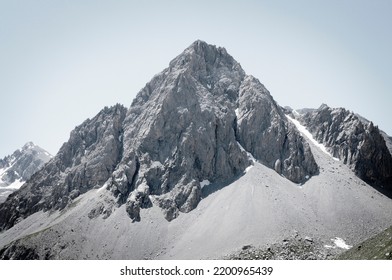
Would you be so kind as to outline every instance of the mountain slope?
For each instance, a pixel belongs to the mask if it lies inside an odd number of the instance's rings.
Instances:
[[[31,142],[27,142],[22,148],[17,150],[10,156],[6,156],[4,159],[0,159],[0,203],[4,201],[9,194],[16,190],[20,188],[21,185],[31,178],[32,175],[43,167],[45,163],[49,161],[52,157],[48,152]]]
[[[4,248],[2,257],[19,258],[18,248],[25,248],[30,250],[36,258],[66,259],[196,259],[221,258],[249,244],[266,249],[271,244],[280,243],[296,234],[303,239],[308,236],[313,239],[322,251],[332,256],[345,250],[334,246],[333,238],[340,237],[349,245],[356,244],[379,232],[392,223],[392,205],[389,199],[355,177],[355,175],[346,165],[334,160],[310,142],[309,144],[320,168],[320,174],[313,177],[301,186],[276,175],[275,171],[261,164],[257,163],[236,181],[223,188],[213,184],[207,187],[205,196],[194,210],[169,222],[162,216],[160,208],[156,205],[140,210],[141,222],[131,224],[125,210],[125,205],[114,209],[109,217],[100,216],[89,218],[91,210],[112,200],[112,193],[104,188],[92,190],[79,197],[70,205],[59,212],[37,212],[8,230],[0,234],[0,247]]]
[[[73,131],[71,133],[69,141],[62,146],[56,156],[42,169],[33,175],[31,179],[26,182],[21,189],[11,194],[4,203],[0,205],[0,228],[4,229],[10,227],[22,219],[38,211],[42,210],[46,211],[51,210],[62,209],[74,198],[94,187],[102,185],[110,176],[118,160],[121,148],[121,129],[120,125],[122,120],[125,116],[126,109],[119,105],[109,108],[104,108],[93,120],[87,120]]]
[[[337,256],[337,259],[350,260],[392,260],[392,227],[389,227],[382,232],[374,236],[355,246],[349,250]]]

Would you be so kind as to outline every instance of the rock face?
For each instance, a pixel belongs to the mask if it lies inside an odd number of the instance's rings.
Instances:
[[[319,109],[305,113],[299,118],[313,135],[317,141],[324,144],[332,155],[338,158],[348,165],[352,167],[358,177],[371,184],[377,186],[392,187],[392,158],[388,148],[387,148],[384,136],[380,130],[370,122],[363,119],[353,113],[342,108],[333,109],[324,104]]]
[[[187,212],[195,208],[201,198],[200,181],[207,180],[214,182],[224,182],[240,174],[251,163],[244,149],[252,153],[255,158],[267,164],[272,168],[277,160],[284,162],[280,171],[290,179],[297,182],[305,180],[305,176],[315,174],[317,167],[307,145],[288,123],[286,119],[263,85],[251,76],[247,76],[236,61],[223,49],[197,41],[171,62],[169,67],[155,77],[137,96],[132,105],[124,122],[124,158],[120,168],[114,177],[112,187],[114,192],[121,197],[131,192],[127,199],[127,211],[132,220],[140,220],[139,209],[151,205],[151,198],[162,208],[168,221],[175,218],[180,211]],[[263,154],[257,146],[271,139],[269,146],[275,148],[269,153]],[[303,148],[294,151],[295,144]],[[270,114],[271,118],[262,118]],[[280,141],[275,141],[278,135]]]
[[[52,156],[48,152],[31,142],[27,142],[22,148],[17,150],[10,156],[5,157],[4,159],[0,159],[0,187],[4,187],[9,185],[13,183],[17,180],[26,181],[46,163],[50,160]]]
[[[12,193],[4,203],[0,205],[0,228],[8,228],[20,220],[40,210],[51,210],[62,209],[76,197],[94,187],[102,185],[111,175],[118,162],[121,157],[122,139],[122,132],[121,125],[127,110],[120,105],[109,108],[104,108],[96,117],[91,120],[87,120],[71,132],[69,141],[62,146],[56,156],[39,171],[33,175],[31,179],[24,184],[20,190]]]
[[[17,150],[11,155],[7,156],[3,159],[0,159],[0,203],[11,193],[17,189],[25,182],[30,179],[32,175],[42,168],[46,162],[50,160],[52,156],[46,151],[38,146],[33,144],[32,142],[27,142],[22,148]]]
[[[312,176],[318,172],[318,168],[308,145],[302,138],[294,126],[288,122],[280,106],[278,106],[264,86],[259,81],[253,77],[247,76],[244,80],[239,90],[239,107],[237,112],[238,118],[237,122],[238,140],[244,148],[248,151],[257,159],[270,168],[274,168],[276,172],[283,175],[290,180],[297,183],[305,181],[306,176]]]
[[[0,229],[9,228],[18,220],[40,210],[63,209],[77,196],[95,187],[104,187],[112,192],[114,201],[118,206],[125,204],[125,208],[132,221],[140,221],[140,209],[150,207],[154,204],[160,207],[165,217],[169,221],[177,217],[179,213],[193,210],[201,199],[201,182],[205,180],[223,184],[241,174],[252,162],[251,156],[294,182],[300,183],[319,171],[308,145],[288,120],[266,89],[258,80],[245,74],[240,65],[222,48],[218,48],[201,41],[196,41],[170,63],[169,67],[154,77],[138,94],[128,110],[119,105],[104,109],[95,118],[86,121],[72,132],[69,141],[65,143],[56,156],[42,171],[37,174],[18,192],[12,195],[0,208]],[[89,217],[93,218],[100,214],[110,215],[110,208],[100,204]]]

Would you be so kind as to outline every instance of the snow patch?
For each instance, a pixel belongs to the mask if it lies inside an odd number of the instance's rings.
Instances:
[[[2,169],[0,169],[0,178],[7,171],[8,168],[2,168]],[[0,179],[1,179],[1,178]]]
[[[239,147],[242,152],[246,152],[249,160],[251,160],[253,164],[258,161],[253,157],[253,155],[244,149],[241,144],[237,141],[237,143]]]
[[[336,237],[337,238],[331,240],[335,243],[335,245],[338,247],[344,249],[349,249],[353,247],[349,245],[345,243],[345,242],[342,238]]]
[[[235,114],[238,120],[239,116],[239,108],[238,108],[236,109],[235,110]]]
[[[0,169],[0,177],[4,174],[11,168],[12,168],[13,164],[12,162],[9,166],[2,169]]]
[[[200,187],[203,188],[206,186],[210,185],[212,183],[208,180],[204,180],[200,182]]]
[[[52,155],[45,151],[44,154],[49,157],[52,158]]]
[[[241,144],[237,141],[237,143],[239,147],[242,152],[246,152],[248,158],[251,162],[251,165],[246,168],[244,172],[246,173],[251,169],[255,166],[254,165],[257,161],[253,156],[253,155],[244,149]]]
[[[108,185],[106,181],[103,186],[98,189],[97,188],[97,193],[100,192],[101,192],[106,189]]]
[[[151,168],[164,168],[164,167],[161,162],[157,161],[153,161],[151,164]]]
[[[245,174],[246,173],[255,166],[253,165],[248,166],[245,170]]]
[[[6,187],[6,189],[15,190],[19,189],[19,188],[26,182],[21,180],[17,180],[13,182],[13,183]]]
[[[312,134],[307,130],[305,126],[301,125],[299,121],[292,118],[288,115],[285,116],[296,126],[296,127],[300,132],[302,134],[308,138],[311,142],[323,152],[333,158],[334,160],[339,161],[339,159],[334,157],[329,153],[324,145],[318,142],[314,139]]]
[[[330,240],[333,241],[334,245],[324,245],[325,248],[340,248],[348,250],[348,249],[352,248],[352,246],[347,244],[346,243],[343,239],[339,237],[336,237]]]

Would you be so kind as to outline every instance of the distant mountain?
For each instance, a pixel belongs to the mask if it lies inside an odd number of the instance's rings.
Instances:
[[[368,237],[392,224],[392,204],[390,199],[376,191],[370,184],[388,187],[390,155],[375,125],[364,125],[348,113],[334,110],[325,105],[318,110],[304,109],[300,113],[279,106],[265,87],[254,77],[246,74],[237,61],[223,48],[196,41],[170,62],[169,67],[154,76],[138,94],[128,109],[121,105],[106,107],[94,117],[85,121],[74,129],[55,157],[29,179],[21,189],[11,194],[0,206],[0,258],[23,259],[29,258],[48,259],[148,259],[161,258],[166,259],[221,258],[249,244],[257,248],[274,244],[274,249],[285,248],[287,238],[294,234],[293,246],[314,242],[312,246],[319,254],[306,251],[307,256],[331,256],[348,247]],[[278,253],[274,251],[274,256],[292,256]]]
[[[4,201],[7,196],[12,192],[20,188],[21,185],[31,178],[31,176],[43,167],[45,163],[49,161],[52,157],[48,152],[31,142],[27,142],[21,149],[16,150],[13,154],[2,159],[0,159],[0,202]]]

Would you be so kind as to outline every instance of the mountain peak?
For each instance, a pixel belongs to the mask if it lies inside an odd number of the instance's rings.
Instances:
[[[227,54],[227,52],[225,48],[223,47],[218,47],[215,45],[209,44],[206,42],[201,40],[197,40],[191,44],[186,50],[193,51],[198,54],[203,54],[206,52],[214,52],[218,53]]]
[[[228,54],[225,48],[212,45],[200,40],[197,40],[184,50],[181,54],[171,61],[169,69],[174,70],[184,69],[188,69],[192,73],[199,72],[202,74],[209,74],[213,68],[226,68],[231,71],[232,70],[240,72],[243,77],[245,73],[238,62],[234,60],[232,56]]]
[[[173,220],[182,212],[188,212],[194,209],[202,198],[202,182],[208,181],[217,184],[225,183],[242,174],[257,160],[295,183],[302,183],[318,172],[318,167],[308,145],[287,119],[265,87],[255,78],[246,74],[237,61],[223,49],[198,40],[171,61],[169,67],[158,74],[140,91],[129,109],[104,109],[94,118],[86,121],[75,129],[54,159],[36,176],[29,182],[26,188],[43,195],[26,205],[18,196],[11,197],[0,209],[0,213],[9,213],[0,218],[0,228],[11,227],[19,217],[23,218],[39,210],[64,209],[72,200],[96,187],[105,187],[112,202],[102,207],[91,209],[90,216],[94,217],[105,211],[109,215],[118,206],[125,204],[125,210],[132,221],[141,221],[140,210],[155,205],[159,207],[168,221]],[[19,215],[10,215],[20,205],[23,209]],[[56,187],[46,188],[47,184]]]
[[[18,149],[9,156],[7,156],[3,159],[0,159],[0,203],[4,201],[8,195],[16,190],[21,187],[23,183],[31,178],[34,173],[35,173],[43,167],[45,163],[49,161],[52,157],[48,152],[36,145],[32,142],[28,142],[20,149]]]
[[[22,150],[27,150],[35,147],[36,145],[31,141],[27,142],[22,148]]]
[[[218,47],[208,44],[202,40],[197,40],[171,61],[166,69],[154,76],[152,80],[138,93],[131,106],[131,113],[141,111],[137,106],[143,106],[148,102],[162,102],[163,95],[172,95],[185,88],[188,93],[193,92],[190,88],[200,92],[200,87],[203,87],[203,95],[207,96],[206,92],[210,92],[221,101],[228,96],[232,100],[236,98],[238,94],[238,89],[246,75],[245,71],[241,68],[240,64],[231,57],[224,48]],[[233,92],[234,87],[237,91]]]
[[[321,111],[322,110],[330,108],[327,104],[323,103],[322,103],[318,109],[319,110]]]

